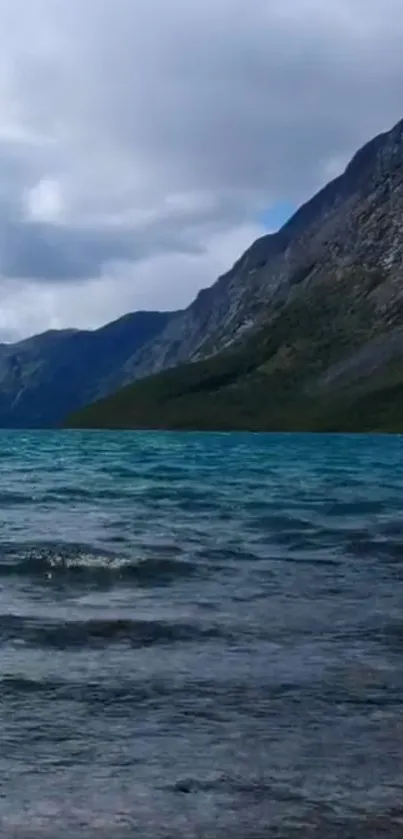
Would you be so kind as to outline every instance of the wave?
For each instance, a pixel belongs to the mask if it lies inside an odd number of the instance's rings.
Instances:
[[[9,576],[28,576],[37,577],[47,580],[67,578],[71,579],[84,577],[107,579],[132,578],[139,582],[158,584],[171,581],[181,577],[193,575],[199,570],[197,563],[191,561],[170,556],[151,556],[142,558],[125,556],[117,556],[105,550],[98,550],[92,547],[64,543],[60,544],[41,546],[11,545],[1,547],[0,556],[0,577]]]
[[[0,507],[5,508],[9,506],[18,506],[31,505],[33,501],[33,495],[25,492],[20,492],[6,491],[2,490],[4,491],[0,491]]]
[[[155,645],[171,645],[178,642],[188,642],[201,641],[220,637],[220,630],[214,626],[203,626],[186,622],[127,619],[123,618],[76,620],[65,621],[34,617],[30,615],[1,614],[0,619],[0,643],[17,642],[29,646],[62,650],[85,647],[94,648],[103,648],[110,645],[121,645],[137,648]]]

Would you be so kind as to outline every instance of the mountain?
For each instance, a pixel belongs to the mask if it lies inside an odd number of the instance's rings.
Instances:
[[[0,427],[48,427],[58,425],[67,414],[109,392],[112,382],[117,386],[123,383],[122,368],[142,345],[155,337],[167,324],[173,315],[169,313],[151,312],[137,312],[123,317],[97,330],[91,331],[72,330],[50,331],[14,344],[0,344]]]
[[[387,133],[379,135],[358,151],[344,172],[305,204],[278,233],[259,238],[232,268],[209,289],[202,291],[188,309],[175,315],[153,341],[142,346],[123,368],[125,382],[180,364],[175,368],[143,380],[89,407],[68,420],[69,425],[120,427],[212,428],[368,430],[372,428],[403,431],[403,120]]]

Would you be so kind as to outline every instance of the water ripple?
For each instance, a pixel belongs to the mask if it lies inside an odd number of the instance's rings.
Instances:
[[[370,436],[124,433],[3,433],[0,437],[0,725],[3,739],[0,754],[0,834],[5,837],[108,837],[250,839],[324,836],[328,839],[400,839],[403,828],[403,673],[402,669],[403,491],[403,438]]]

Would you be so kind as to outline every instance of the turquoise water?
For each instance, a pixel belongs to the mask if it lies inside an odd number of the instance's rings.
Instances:
[[[63,433],[3,433],[0,437],[0,837],[111,837],[237,839],[264,837],[399,837],[403,825],[403,438],[263,435]]]

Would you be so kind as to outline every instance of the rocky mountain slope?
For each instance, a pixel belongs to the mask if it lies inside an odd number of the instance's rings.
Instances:
[[[122,383],[122,370],[126,362],[142,345],[156,336],[168,324],[171,313],[139,312],[128,315],[96,331],[65,330],[48,332],[14,344],[0,345],[0,427],[46,427],[57,425],[68,413],[109,392],[107,382],[113,378],[118,383]]]
[[[191,360],[197,362],[143,381],[74,418],[71,422],[84,425],[228,428],[331,428],[403,428],[403,399],[401,395],[403,362],[403,120],[391,130],[373,139],[355,155],[345,172],[304,205],[277,234],[266,236],[254,243],[233,268],[210,288],[202,292],[188,309],[176,315],[150,344],[144,344],[124,367],[125,381]]]
[[[302,295],[307,287],[333,275],[336,279],[347,269],[358,265],[385,271],[385,284],[378,299],[380,312],[393,305],[393,301],[400,291],[395,288],[394,280],[401,270],[403,231],[403,193],[402,176],[403,154],[403,120],[389,132],[373,139],[356,154],[344,173],[330,183],[301,208],[278,233],[262,237],[248,249],[230,271],[209,288],[201,291],[191,306],[177,315],[150,345],[146,345],[126,364],[126,382],[178,364],[210,355],[232,344],[266,322],[297,293]]]

